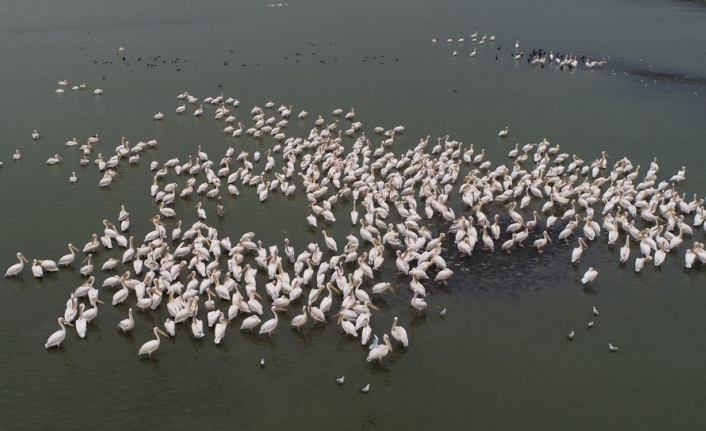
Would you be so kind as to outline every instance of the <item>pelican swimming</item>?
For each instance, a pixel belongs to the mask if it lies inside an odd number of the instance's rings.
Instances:
[[[5,275],[6,277],[10,277],[17,276],[22,270],[24,266],[24,263],[28,263],[29,265],[29,261],[24,257],[22,253],[18,252],[16,255],[19,261],[20,262],[9,267]]]
[[[506,126],[505,128],[501,130],[498,134],[498,137],[507,137],[508,133],[508,127]]]
[[[46,162],[47,165],[53,165],[59,163],[63,160],[58,154],[55,154],[54,157],[50,157]]]
[[[154,120],[162,120],[164,116],[164,114],[160,111],[161,112],[157,112],[153,117]]]
[[[31,136],[33,140],[37,140],[40,138],[40,134],[39,133],[35,128]]]
[[[67,322],[64,318],[61,317],[57,320],[61,328],[61,329],[53,333],[48,339],[44,347],[48,349],[55,346],[58,348],[65,338],[66,334],[66,329],[64,325],[73,326],[71,323]]]
[[[169,337],[169,335],[161,330],[159,327],[154,327],[153,332],[156,338],[155,340],[151,340],[143,344],[138,353],[138,355],[148,354],[149,358],[151,358],[151,354],[155,352],[159,348],[160,344],[160,339],[159,334],[166,336],[164,337]]]

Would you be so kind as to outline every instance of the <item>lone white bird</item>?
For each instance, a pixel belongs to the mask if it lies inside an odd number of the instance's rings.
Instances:
[[[581,281],[585,286],[588,286],[592,284],[592,283],[595,279],[598,273],[599,272],[592,267],[590,267],[586,272],[582,278]]]
[[[568,340],[573,340],[575,335],[575,331],[572,330],[568,335]]]
[[[501,130],[498,134],[499,137],[507,137],[508,133],[508,127],[506,126],[505,128]]]
[[[132,312],[132,308],[131,307],[128,311],[128,318],[120,321],[117,326],[125,333],[129,332],[133,329],[134,325],[134,321]]]
[[[73,326],[72,324],[68,322],[63,318],[59,317],[58,320],[59,326],[60,324],[61,329],[53,333],[48,339],[44,347],[48,349],[55,346],[59,348],[61,343],[65,339],[66,333],[66,329],[64,325]]]
[[[336,378],[337,383],[339,384],[343,384],[345,380],[345,376],[341,376],[341,377]]]
[[[138,355],[148,354],[149,358],[151,358],[151,354],[155,352],[159,348],[160,344],[160,339],[159,334],[166,336],[164,337],[169,337],[169,335],[161,330],[159,327],[154,327],[153,332],[156,338],[155,340],[151,340],[143,344],[138,353]]]
[[[370,388],[370,384],[368,384],[360,390],[361,392],[366,393],[368,392]]]
[[[608,348],[609,346],[610,351],[615,352],[619,350],[617,346],[615,346],[610,343],[608,343]]]
[[[594,306],[592,311],[595,316],[599,316],[600,315],[596,307]]]

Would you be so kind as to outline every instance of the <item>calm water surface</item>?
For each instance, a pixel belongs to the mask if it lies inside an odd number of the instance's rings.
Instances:
[[[706,8],[677,1],[564,2],[548,0],[535,2],[304,1],[273,9],[265,1],[215,2],[207,7],[190,2],[149,2],[138,9],[83,1],[51,3],[33,1],[4,7],[0,24],[1,83],[0,178],[0,261],[5,268],[16,262],[15,254],[58,260],[69,241],[81,247],[125,206],[131,215],[130,233],[139,243],[150,228],[157,207],[148,194],[153,175],[148,163],[177,157],[184,162],[200,146],[216,161],[232,146],[239,151],[264,151],[274,144],[224,136],[209,104],[203,118],[173,114],[183,90],[200,98],[222,94],[240,99],[237,120],[249,124],[251,107],[269,102],[311,112],[305,121],[290,119],[287,136],[307,136],[319,113],[330,123],[333,108],[354,108],[375,148],[380,142],[372,127],[407,127],[392,147],[398,153],[416,145],[420,138],[450,135],[497,165],[512,165],[506,154],[515,146],[546,139],[589,162],[607,150],[610,164],[626,156],[645,173],[654,156],[659,159],[661,181],[687,166],[687,180],[676,189],[688,197],[705,192],[703,121],[705,87],[650,81],[630,75],[636,69],[679,73],[706,78],[706,60],[701,53]],[[83,341],[71,329],[61,349],[43,348],[70,293],[83,282],[77,265],[35,281],[26,265],[21,278],[2,281],[0,324],[0,407],[3,429],[68,429],[85,423],[96,429],[228,427],[312,429],[695,429],[704,422],[702,365],[705,354],[703,311],[706,280],[703,269],[683,271],[684,251],[694,241],[704,241],[704,230],[698,229],[659,269],[649,265],[637,275],[630,265],[620,267],[617,248],[609,248],[604,236],[590,246],[578,268],[569,265],[572,244],[552,244],[543,255],[521,248],[510,256],[477,252],[470,259],[459,258],[451,241],[444,256],[456,273],[447,286],[427,283],[429,310],[415,318],[405,277],[399,277],[391,261],[374,280],[394,283],[400,292],[375,302],[382,310],[373,314],[371,325],[380,337],[396,315],[411,337],[409,349],[396,348],[380,366],[366,363],[367,348],[344,336],[336,324],[290,332],[289,322],[300,310],[290,307],[271,340],[229,327],[223,345],[214,346],[210,329],[203,341],[195,341],[185,325],[163,343],[153,360],[140,360],[136,352],[168,315],[165,309],[137,314],[133,335],[121,335],[115,326],[131,305],[103,306]],[[276,193],[261,205],[253,189],[244,187],[235,199],[221,191],[228,215],[217,220],[214,202],[201,197],[178,201],[174,207],[186,227],[196,220],[195,202],[203,201],[211,224],[233,240],[252,230],[264,244],[282,247],[287,236],[299,253],[310,241],[324,245],[320,231],[306,228],[306,201],[300,183],[292,199]],[[98,189],[100,174],[94,166],[80,167],[78,151],[62,145],[75,136],[82,142],[96,132],[103,137],[96,150],[110,158],[123,135],[132,143],[156,139],[160,145],[144,153],[138,166],[121,165],[110,189]],[[518,39],[525,54],[536,48],[610,59],[602,70],[534,68],[509,56]],[[348,222],[351,201],[338,201],[336,224],[323,227],[342,245],[347,234],[358,232]],[[497,35],[471,59],[470,33]],[[589,265],[601,269],[593,290],[584,291],[579,280]],[[87,91],[53,94],[60,79],[87,84]],[[98,266],[114,254],[103,250],[93,255],[98,286],[107,275]],[[435,235],[449,228],[438,219],[429,225]],[[66,160],[50,167],[43,161],[57,153]],[[452,203],[457,214],[469,215],[458,199]],[[496,133],[507,125],[511,136],[501,141]],[[74,186],[67,182],[72,170],[81,178]],[[166,113],[162,123],[151,120],[157,110]],[[109,302],[113,292],[102,288],[101,298]],[[621,348],[616,355],[607,350],[609,341]],[[372,388],[366,396],[357,391],[369,382]],[[36,142],[29,138],[34,128],[43,136]],[[17,148],[24,156],[15,163],[11,156]],[[576,330],[576,340],[565,342],[568,331]],[[496,203],[487,214],[505,211]],[[91,93],[98,86],[105,91],[99,98]],[[184,183],[172,173],[166,181]],[[465,37],[465,44],[444,42]],[[268,280],[260,273],[258,289]],[[333,379],[345,374],[342,387]]]

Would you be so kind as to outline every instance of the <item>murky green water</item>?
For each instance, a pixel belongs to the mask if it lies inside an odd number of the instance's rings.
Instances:
[[[241,106],[233,110],[238,120],[250,125],[250,109],[269,102],[311,112],[304,122],[291,118],[285,133],[306,138],[318,114],[333,122],[332,109],[353,107],[374,147],[382,141],[372,127],[406,126],[391,148],[399,153],[415,146],[421,138],[447,136],[484,151],[494,166],[513,163],[506,156],[515,145],[546,139],[589,162],[607,150],[610,164],[626,156],[644,173],[655,156],[659,159],[661,181],[686,165],[688,178],[676,190],[689,196],[704,193],[703,121],[705,88],[654,82],[623,73],[648,68],[706,78],[706,61],[701,55],[706,8],[675,1],[570,3],[547,0],[537,2],[293,2],[285,7],[266,7],[267,2],[146,4],[136,8],[80,1],[56,3],[26,2],[3,9],[0,30],[1,75],[0,186],[0,261],[5,268],[15,263],[18,250],[30,259],[60,259],[70,241],[81,248],[108,218],[116,223],[121,204],[131,213],[130,233],[138,243],[151,228],[156,206],[148,192],[153,178],[149,162],[194,156],[199,145],[217,162],[231,145],[239,151],[267,151],[275,142],[228,138],[208,105],[202,118],[174,114],[178,93],[239,98]],[[238,331],[240,320],[228,328],[223,345],[215,347],[211,330],[199,342],[181,325],[175,338],[164,340],[153,360],[138,359],[137,351],[167,315],[166,309],[136,314],[133,335],[122,335],[116,327],[131,305],[103,306],[83,341],[71,329],[61,349],[43,349],[71,292],[83,282],[77,265],[35,281],[27,264],[20,279],[5,279],[0,290],[0,383],[1,429],[65,429],[87,425],[96,429],[225,427],[313,429],[695,429],[704,422],[702,365],[704,356],[702,305],[706,299],[703,267],[683,271],[684,251],[694,241],[704,242],[704,230],[698,229],[659,269],[649,265],[637,275],[630,264],[618,265],[618,248],[609,248],[604,237],[589,246],[578,268],[568,264],[574,244],[551,244],[542,256],[527,247],[509,255],[478,252],[463,260],[448,240],[444,256],[456,273],[447,286],[427,282],[429,309],[419,318],[412,313],[407,279],[396,274],[393,251],[375,281],[391,281],[399,292],[374,301],[381,311],[374,313],[370,324],[381,337],[396,315],[411,337],[409,349],[395,348],[381,366],[366,363],[367,348],[346,337],[335,324],[292,332],[288,324],[302,307],[289,307],[272,339]],[[185,227],[197,220],[195,204],[202,200],[211,224],[234,241],[250,230],[265,244],[283,247],[286,236],[299,253],[312,241],[324,246],[321,231],[306,228],[306,199],[300,182],[293,198],[277,193],[261,204],[252,189],[240,186],[241,196],[231,197],[221,190],[227,217],[218,220],[215,201],[196,195],[173,205]],[[82,142],[96,132],[103,138],[92,155],[112,156],[123,135],[132,143],[156,139],[159,146],[144,152],[138,165],[121,164],[110,189],[98,188],[101,175],[93,164],[81,167],[79,150],[62,145],[75,136]],[[601,71],[541,69],[509,57],[518,39],[525,54],[536,48],[610,59]],[[322,226],[342,247],[346,235],[359,231],[348,223],[351,201],[339,200],[334,210],[338,223]],[[498,39],[481,47],[473,60],[468,36],[475,31]],[[593,290],[584,291],[579,280],[589,265],[601,269]],[[106,278],[99,266],[123,249],[95,253],[97,286]],[[89,88],[54,94],[60,79]],[[451,202],[457,215],[470,215],[457,197]],[[437,219],[429,227],[436,236],[449,227]],[[45,160],[58,153],[65,161],[48,167]],[[500,141],[496,132],[509,125],[510,137]],[[186,180],[171,173],[161,184]],[[107,302],[115,292],[102,288],[100,297]],[[166,113],[162,123],[151,120],[157,110]],[[621,348],[615,355],[607,350],[609,341]],[[23,152],[21,161],[11,160],[15,148]],[[29,138],[34,128],[42,133],[38,142]],[[72,170],[80,177],[75,185],[68,184]],[[565,340],[569,330],[577,331],[573,343]],[[486,213],[506,212],[496,203]],[[365,395],[358,391],[369,382],[372,389]],[[268,280],[259,273],[258,290]],[[464,37],[464,44],[444,42]],[[342,387],[333,379],[346,375]]]

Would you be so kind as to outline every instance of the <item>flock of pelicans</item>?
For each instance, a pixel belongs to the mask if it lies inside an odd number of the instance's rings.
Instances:
[[[565,68],[571,70],[578,67],[581,63],[588,69],[600,68],[606,64],[606,60],[592,60],[585,56],[579,57],[573,53],[565,54],[558,52],[555,54],[551,50],[548,55],[543,49],[534,49],[527,56],[520,48],[520,43],[518,39],[514,45],[514,49],[510,54],[511,57],[518,61],[525,59],[529,64],[543,68],[547,65],[554,65],[562,70]],[[479,47],[483,47],[487,42],[492,44],[496,39],[495,34],[489,37],[485,33],[479,40],[477,31],[470,35],[468,40],[473,44],[473,50],[468,56],[474,58],[477,56]],[[455,43],[461,46],[466,42],[465,38],[456,39],[448,38],[445,42],[449,45]],[[459,50],[454,50],[451,55],[455,57],[459,55]],[[436,43],[440,40],[433,38],[431,42]],[[496,54],[495,58],[497,61],[500,57]],[[497,46],[496,51],[502,49]]]
[[[289,325],[296,331],[333,322],[344,336],[359,339],[366,348],[367,361],[381,363],[395,345],[408,347],[408,335],[395,316],[380,343],[371,326],[371,317],[388,292],[407,296],[414,316],[427,312],[427,288],[444,285],[454,272],[445,262],[451,252],[469,258],[475,253],[506,252],[528,244],[540,253],[554,241],[577,243],[567,261],[578,264],[585,249],[603,236],[610,246],[620,245],[620,263],[627,264],[635,248],[634,270],[639,272],[648,261],[659,267],[668,254],[677,252],[695,227],[704,226],[703,198],[688,199],[676,189],[685,178],[686,168],[661,181],[657,158],[644,169],[624,157],[609,165],[607,153],[589,163],[545,141],[516,146],[508,155],[510,163],[494,166],[473,146],[445,137],[421,139],[415,147],[396,153],[391,148],[405,127],[375,128],[375,137],[366,137],[353,109],[332,111],[332,122],[318,115],[307,136],[287,136],[287,125],[293,115],[303,125],[309,120],[306,110],[294,115],[292,106],[268,104],[254,108],[238,123],[234,115],[240,101],[222,96],[200,100],[185,92],[174,115],[212,116],[223,124],[223,131],[234,143],[219,157],[210,157],[201,146],[187,161],[174,158],[150,164],[155,179],[149,189],[156,208],[144,238],[138,237],[123,205],[115,223],[104,219],[102,235],[97,233],[80,249],[69,243],[68,253],[57,261],[33,258],[30,271],[35,278],[75,263],[77,253],[84,253],[79,271],[87,280],[71,293],[58,323],[61,329],[50,336],[44,347],[59,347],[66,338],[66,325],[74,326],[82,339],[99,312],[100,292],[113,291],[112,305],[131,304],[125,319],[116,324],[123,333],[134,329],[133,308],[143,313],[167,309],[168,317],[138,352],[151,358],[160,347],[160,336],[176,337],[176,325],[185,325],[196,339],[211,336],[216,344],[223,342],[228,326],[241,319],[239,328],[271,337],[281,330],[277,313],[296,312]],[[286,237],[281,244],[264,244],[250,231],[236,240],[219,234],[209,221],[227,214],[222,199],[241,194],[240,189],[253,191],[261,202],[273,195],[304,195],[310,212],[305,221],[320,239],[296,250]],[[107,161],[101,153],[91,163],[105,175],[99,186],[107,186],[125,161],[158,144],[140,143],[131,147],[125,138]],[[706,263],[704,244],[695,241],[685,253],[685,268]],[[378,280],[381,268],[392,260],[406,282]],[[351,223],[354,232],[341,239],[330,236],[324,228],[337,223]],[[96,147],[107,145],[95,134],[81,149],[82,165]],[[260,152],[235,151],[239,140],[247,138],[259,144]],[[21,275],[27,259],[17,252],[18,263],[7,269],[6,278]],[[598,270],[589,267],[581,281],[587,288],[596,281]],[[94,271],[92,260],[99,253],[103,261],[100,271]],[[351,210],[341,222],[344,205]],[[181,218],[197,220],[184,226]],[[443,232],[433,233],[444,223]],[[153,120],[163,121],[161,112]]]

